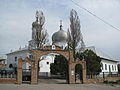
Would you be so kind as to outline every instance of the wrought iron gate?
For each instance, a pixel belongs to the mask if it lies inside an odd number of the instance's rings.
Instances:
[[[26,82],[31,82],[31,69],[23,69],[22,72],[22,79],[23,83]]]

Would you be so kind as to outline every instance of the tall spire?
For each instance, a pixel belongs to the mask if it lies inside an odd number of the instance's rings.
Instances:
[[[62,20],[60,20],[60,30],[62,30]]]

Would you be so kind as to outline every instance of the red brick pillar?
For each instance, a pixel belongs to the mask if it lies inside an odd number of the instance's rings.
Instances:
[[[38,67],[37,63],[33,63],[32,65],[31,72],[31,84],[38,84],[38,71],[37,73],[38,69],[37,71]]]
[[[74,63],[70,63],[69,66],[69,82],[67,83],[71,84],[75,84],[75,67]]]
[[[83,70],[82,68],[83,79],[83,83],[86,83],[86,62],[84,61],[82,62],[82,66]]]
[[[18,61],[18,65],[17,76],[17,82],[18,84],[22,84],[22,59],[21,57]]]

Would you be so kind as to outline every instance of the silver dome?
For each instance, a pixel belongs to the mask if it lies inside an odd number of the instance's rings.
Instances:
[[[62,42],[67,42],[68,38],[67,32],[64,31],[64,30],[60,30],[56,32],[52,35],[52,41],[53,43]]]

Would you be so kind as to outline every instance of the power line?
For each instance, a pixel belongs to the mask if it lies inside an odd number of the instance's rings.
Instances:
[[[106,24],[115,29],[118,31],[120,31],[120,29],[119,29],[106,21],[102,19],[93,13],[86,9],[87,8],[82,7],[78,4],[72,0],[69,0],[77,6],[81,8],[95,17]]]

